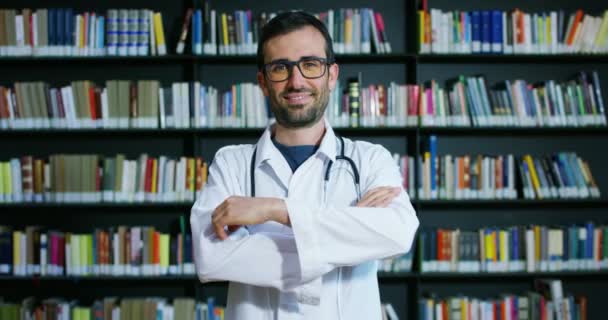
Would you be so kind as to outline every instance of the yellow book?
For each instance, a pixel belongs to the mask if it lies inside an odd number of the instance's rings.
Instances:
[[[460,320],[468,320],[468,303],[467,298],[463,298],[460,298],[461,308],[460,306],[461,316]]]
[[[5,169],[5,162],[0,162],[0,201],[4,201],[6,194],[10,199],[10,194],[5,191],[6,179]]]
[[[528,165],[528,167],[530,174],[533,186],[537,196],[539,199],[543,199],[543,196],[541,192],[539,180],[536,172],[534,164],[530,155],[525,155],[524,158],[524,162],[525,160]]]
[[[160,12],[156,12],[155,14],[154,12],[154,31],[156,39],[157,49],[159,55],[166,55],[166,46],[163,26],[162,21],[162,17]]]
[[[500,261],[503,262],[507,262],[508,260],[508,235],[507,231],[503,230],[499,231],[500,254]]]
[[[21,265],[21,236],[22,232],[20,231],[14,231],[13,234],[13,274],[16,274],[17,271]]]
[[[81,16],[80,23],[80,29],[79,40],[80,38],[79,48],[85,48],[85,35],[87,28],[85,21],[84,16]]]
[[[87,269],[89,274],[92,273],[93,265],[93,251],[95,250],[93,247],[93,236],[90,234],[86,234],[85,236],[87,252],[87,257],[86,255],[87,263]]]
[[[195,181],[196,183],[195,175],[196,171],[195,160],[194,158],[188,158],[188,162],[187,163],[189,170],[188,169],[189,177],[188,175],[189,184],[188,184],[190,193],[191,192],[195,192]]]
[[[202,186],[204,187],[207,181],[208,177],[208,166],[206,160],[202,165]]]
[[[152,173],[151,192],[152,194],[156,194],[157,192],[157,185],[158,171],[157,173],[158,167],[158,159],[154,158],[152,161]]]
[[[594,44],[596,48],[604,48],[605,50],[606,43],[608,39],[608,11],[607,9],[604,13],[600,27],[595,39]]]
[[[222,43],[226,49],[229,43],[228,34],[228,28],[227,17],[225,13],[222,13],[221,17],[222,29],[222,35],[223,41]]]
[[[348,18],[346,18],[344,22],[344,47],[347,48],[352,45],[353,41],[352,36],[352,17]]]
[[[80,235],[79,235],[77,240],[79,243],[78,242],[79,254],[79,261],[82,273],[85,275],[89,273],[87,272],[88,266],[88,251],[89,251],[87,243],[86,235],[82,234]]]
[[[492,237],[492,233],[485,233],[484,237],[485,241],[485,260],[488,261],[494,261],[495,259],[494,255],[495,251],[495,247],[494,242]]]
[[[4,163],[2,170],[3,170],[4,174],[4,193],[11,197],[13,192],[12,187],[12,172],[11,168],[10,163]]]
[[[170,235],[168,234],[162,234],[161,232],[160,237],[160,265],[162,270],[166,270],[169,266],[169,253]]]
[[[425,13],[423,10],[419,10],[418,12],[419,30],[419,38],[420,50],[422,50],[422,46],[426,43],[424,42],[425,26]]]

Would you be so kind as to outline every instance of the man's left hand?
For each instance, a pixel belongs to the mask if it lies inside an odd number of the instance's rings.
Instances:
[[[219,238],[223,240],[229,237],[224,227],[228,227],[229,231],[233,231],[234,227],[246,225],[257,225],[272,220],[276,221],[280,223],[288,224],[288,217],[286,214],[287,211],[283,200],[275,198],[257,198],[237,196],[231,196],[219,205],[214,211],[212,215],[212,221],[215,232]]]

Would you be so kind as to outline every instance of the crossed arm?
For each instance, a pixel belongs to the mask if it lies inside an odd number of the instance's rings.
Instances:
[[[230,186],[238,185],[235,177],[227,176],[230,172],[227,163],[219,156],[210,167],[210,180],[192,210],[191,220],[194,251],[198,275],[201,281],[224,280],[288,290],[317,278],[339,266],[355,265],[368,261],[401,254],[409,250],[418,224],[418,220],[405,192],[400,186],[400,176],[396,166],[380,166],[368,186],[368,191],[355,207],[336,208],[330,205],[318,206],[292,199],[240,197]],[[284,224],[292,227],[293,235],[269,232],[250,233],[239,225],[255,225],[267,222]],[[380,155],[379,163],[394,163],[387,152]]]
[[[212,222],[215,233],[221,240],[227,239],[229,234],[244,225],[255,225],[264,223],[270,221],[274,221],[290,227],[290,220],[286,204],[283,199],[275,198],[257,198],[237,196],[230,196],[219,205],[215,209],[212,214]],[[385,186],[386,187],[378,187],[368,191],[356,205],[356,207],[363,207],[386,208],[391,201],[400,194],[401,188]]]

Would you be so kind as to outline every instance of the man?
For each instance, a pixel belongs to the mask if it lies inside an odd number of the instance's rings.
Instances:
[[[268,127],[256,145],[227,146],[218,151],[210,168],[209,181],[192,208],[191,221],[197,273],[202,282],[224,280],[230,281],[226,318],[231,320],[270,319],[380,319],[381,312],[375,260],[405,253],[409,250],[419,223],[406,192],[402,189],[399,171],[389,152],[381,146],[337,137],[323,116],[330,94],[338,79],[339,67],[335,64],[331,40],[323,24],[313,16],[300,12],[289,12],[278,15],[264,27],[258,47],[258,81],[271,106],[276,122]]]

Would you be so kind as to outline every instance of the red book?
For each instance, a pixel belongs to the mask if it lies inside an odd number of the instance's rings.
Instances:
[[[95,88],[92,84],[88,89],[89,101],[89,105],[90,109],[91,119],[95,120],[98,119],[97,113],[96,109],[97,111],[95,96]]]
[[[444,239],[443,235],[445,231],[442,229],[438,229],[437,232],[437,260],[439,261],[443,261],[444,259],[444,253],[443,246],[445,245],[444,243]]]

